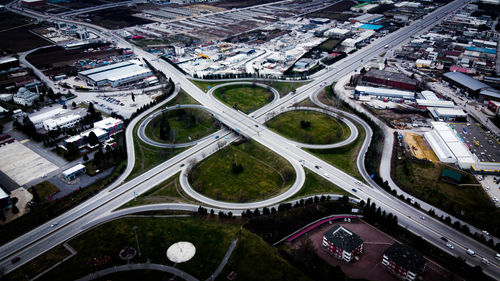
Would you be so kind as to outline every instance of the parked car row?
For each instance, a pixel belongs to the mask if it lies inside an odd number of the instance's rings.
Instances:
[[[6,134],[7,135],[1,135],[0,138],[0,146],[1,146],[12,143],[15,141],[10,135]]]

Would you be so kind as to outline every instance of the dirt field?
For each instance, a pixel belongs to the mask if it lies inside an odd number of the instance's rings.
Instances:
[[[92,21],[92,23],[111,29],[115,29],[132,26],[151,23],[154,22],[149,20],[133,16],[134,13],[140,12],[140,6],[136,7],[138,8],[120,7],[98,11],[89,14],[89,17]]]
[[[288,246],[295,248],[299,246],[303,239],[310,239],[313,243],[319,256],[333,266],[339,265],[347,276],[351,278],[362,278],[373,281],[395,281],[399,280],[385,269],[381,263],[383,253],[395,240],[372,226],[362,222],[340,222],[339,224],[359,235],[364,242],[362,254],[359,261],[348,263],[343,262],[335,258],[323,249],[322,242],[323,233],[335,225],[326,224],[314,230],[307,235],[295,241]],[[426,270],[422,276],[424,281],[445,280],[450,273],[433,262],[428,261]]]
[[[417,158],[420,159],[425,159],[430,160],[434,163],[440,162],[439,161],[439,160],[433,151],[429,146],[423,137],[423,136],[407,132],[404,136],[404,139],[408,145],[412,154]]]
[[[23,52],[24,51],[51,44],[50,42],[29,31],[38,27],[22,16],[9,12],[4,12],[0,14],[0,35],[2,39],[0,42],[0,48],[11,53]]]

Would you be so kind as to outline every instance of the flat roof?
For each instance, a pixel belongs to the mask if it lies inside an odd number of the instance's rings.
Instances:
[[[98,67],[91,69],[79,72],[79,74],[84,75],[89,75],[94,74],[100,72],[107,71],[112,69],[119,68],[130,65],[134,64],[133,63],[129,61],[124,61],[126,62],[114,63],[116,64],[111,64],[104,66]]]
[[[30,120],[35,124],[42,121],[61,114],[67,111],[66,109],[60,108],[56,108],[49,111],[32,116],[29,116]]]
[[[382,28],[384,26],[380,25],[368,24],[364,24],[359,27],[360,29],[373,30],[377,30]]]
[[[416,99],[417,105],[422,106],[438,107],[453,108],[455,107],[455,105],[453,101],[437,100],[418,99]]]
[[[124,122],[123,121],[123,120],[111,117],[109,117],[94,123],[94,127],[101,128],[107,128],[111,126],[117,125]]]
[[[65,176],[72,174],[86,168],[85,166],[81,164],[78,164],[64,171],[63,172],[62,174]]]
[[[362,86],[357,86],[355,90],[361,93],[362,93],[374,95],[389,96],[399,96],[413,99],[414,97],[414,93],[412,92],[397,90],[393,89],[381,88]]]
[[[444,74],[444,78],[445,77],[454,81],[457,83],[474,91],[485,88],[489,88],[490,86],[481,82],[480,81],[460,72],[448,72]]]
[[[436,113],[437,114],[441,116],[467,116],[467,112],[466,114],[462,109],[452,108],[435,108],[434,110]]]
[[[412,79],[404,74],[403,73],[386,71],[377,69],[378,68],[372,68],[363,76],[367,77],[374,77],[376,78],[388,80],[402,82],[413,85],[414,85],[418,84],[416,80]]]
[[[149,69],[143,67],[135,64],[122,67],[108,70],[103,72],[99,72],[94,74],[87,75],[88,78],[94,81],[100,81],[104,80],[115,81],[128,77],[139,75],[143,74],[152,73]]]
[[[0,58],[0,64],[8,63],[11,62],[18,61],[18,59],[14,57],[3,57],[5,58]]]

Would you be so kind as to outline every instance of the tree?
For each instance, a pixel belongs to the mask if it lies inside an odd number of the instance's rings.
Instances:
[[[89,159],[88,155],[86,153],[83,157],[83,161],[87,162]]]
[[[89,102],[89,106],[87,112],[88,113],[92,116],[94,116],[96,113],[94,106],[92,102]]]
[[[77,107],[77,105],[75,101],[72,102],[72,107],[75,108]]]
[[[93,146],[97,145],[99,142],[99,141],[96,135],[93,131],[91,131],[88,136],[88,139],[87,140],[90,145]]]
[[[135,102],[135,96],[133,92],[132,91],[131,97],[133,102]]]
[[[365,67],[363,67],[360,71],[361,74],[363,75],[367,73],[367,71]]]
[[[65,103],[62,107],[63,109],[67,109],[67,107]]]

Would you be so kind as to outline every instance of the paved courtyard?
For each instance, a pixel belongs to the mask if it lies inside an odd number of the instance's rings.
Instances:
[[[288,246],[292,248],[297,248],[304,239],[310,239],[313,243],[317,251],[317,254],[331,265],[335,266],[339,265],[347,276],[351,278],[362,278],[373,281],[395,281],[400,280],[388,272],[381,264],[383,253],[395,240],[389,236],[370,225],[362,222],[338,222],[340,223],[326,224],[312,231],[306,236],[301,237]],[[363,249],[363,253],[360,257],[360,260],[349,263],[342,262],[331,255],[325,250],[322,245],[323,233],[336,224],[341,225],[359,235],[364,242]],[[422,277],[424,281],[431,281],[448,280],[449,272],[433,262],[428,261],[426,270]]]
[[[19,142],[15,141],[15,142],[0,147],[0,154],[3,158],[0,162],[0,170],[1,170],[19,185],[23,185],[33,180],[58,169],[57,166],[46,160],[36,153]]]

